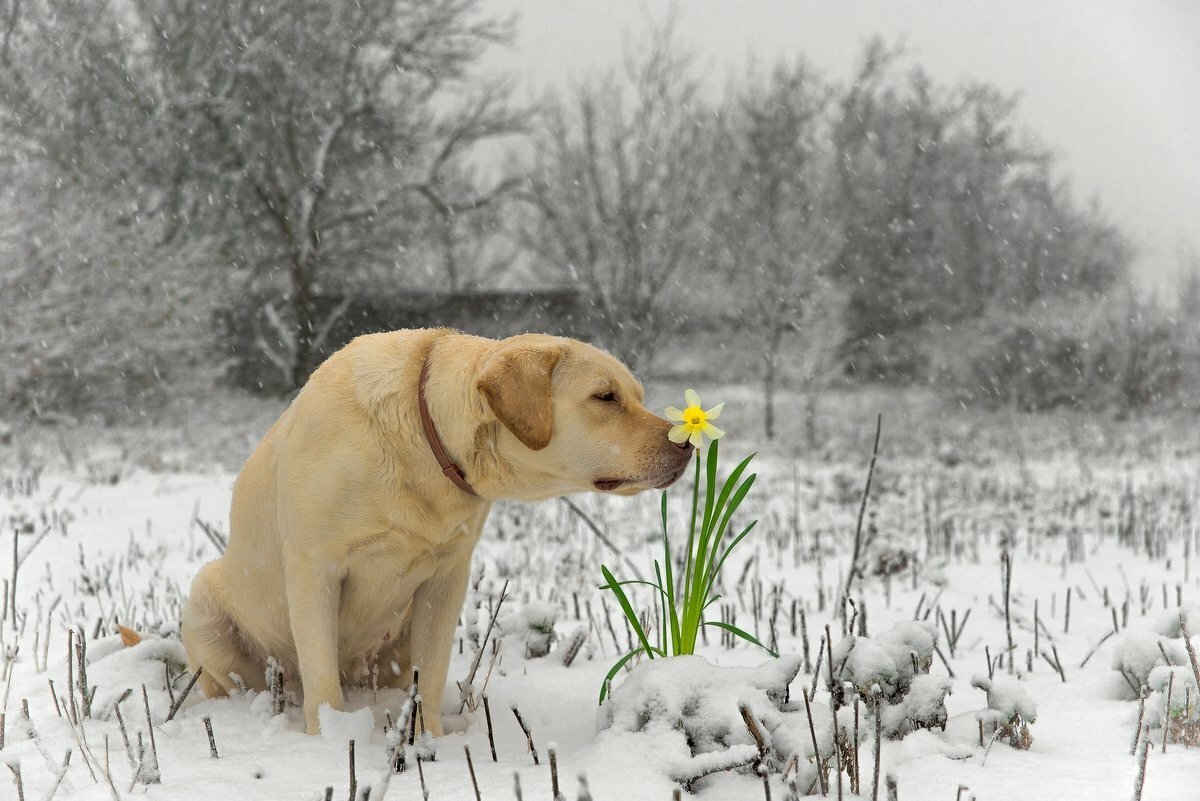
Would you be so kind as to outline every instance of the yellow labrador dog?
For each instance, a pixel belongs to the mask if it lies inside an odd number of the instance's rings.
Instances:
[[[343,681],[361,681],[375,664],[381,686],[407,687],[413,666],[420,671],[426,730],[442,735],[440,715],[455,627],[464,600],[473,551],[493,500],[534,501],[587,490],[629,494],[674,483],[689,464],[691,447],[668,441],[669,423],[644,409],[642,387],[617,359],[581,341],[531,333],[498,341],[441,329],[397,331],[360,337],[325,361],[249,457],[234,486],[228,548],[221,558],[204,566],[195,580],[182,619],[182,638],[193,670],[203,667],[201,686],[208,697],[223,695],[239,684],[264,690],[267,659],[274,656],[287,675],[300,678],[307,731],[319,731],[318,707],[343,708]]]

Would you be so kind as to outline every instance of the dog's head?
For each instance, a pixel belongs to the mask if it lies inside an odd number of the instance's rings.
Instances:
[[[690,444],[676,445],[666,437],[671,424],[643,407],[644,389],[623,364],[607,353],[577,340],[531,334],[502,339],[482,361],[476,385],[490,414],[498,421],[496,447],[502,460],[513,467],[513,497],[529,500],[589,490],[629,494],[670,485],[682,475],[693,453]]]

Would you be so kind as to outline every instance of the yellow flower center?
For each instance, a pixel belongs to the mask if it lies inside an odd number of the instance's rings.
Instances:
[[[683,412],[684,421],[687,426],[694,429],[701,428],[706,421],[707,417],[704,411],[698,407],[690,407]]]

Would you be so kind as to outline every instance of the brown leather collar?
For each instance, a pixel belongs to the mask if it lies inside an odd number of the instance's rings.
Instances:
[[[425,389],[428,373],[428,357],[422,364],[418,387],[418,399],[419,411],[423,430],[428,444],[444,475],[465,492],[473,496],[479,495],[467,480],[459,467],[451,461],[436,430],[429,411],[425,393]]]

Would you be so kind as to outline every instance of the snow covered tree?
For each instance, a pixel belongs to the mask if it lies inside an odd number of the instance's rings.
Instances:
[[[628,63],[626,82],[613,75],[579,86],[569,98],[551,98],[535,142],[533,167],[525,196],[535,211],[523,238],[540,262],[565,268],[587,293],[600,323],[603,343],[632,367],[646,366],[675,319],[665,294],[674,281],[702,282],[703,268],[712,262],[711,211],[716,172],[709,162],[715,136],[712,112],[701,99],[699,82],[689,74],[690,63],[672,44],[670,23],[655,33],[643,58]]]
[[[222,233],[222,256],[248,269],[262,283],[278,286],[289,341],[280,343],[295,385],[301,385],[315,365],[320,336],[333,321],[315,319],[314,298],[328,272],[363,259],[393,259],[429,214],[453,233],[457,218],[494,203],[513,187],[511,179],[478,180],[465,161],[479,142],[521,131],[526,114],[511,107],[506,83],[476,81],[471,69],[488,46],[508,40],[511,26],[479,15],[477,0],[218,0],[137,0],[121,6],[80,2],[13,2],[0,75],[0,117],[32,150],[65,169],[76,168],[75,148],[103,151],[112,182],[133,189],[141,202],[174,223],[169,234]],[[448,250],[446,265],[454,269],[453,252]]]
[[[802,61],[792,66],[778,65],[765,81],[753,75],[722,116],[731,158],[724,160],[727,204],[719,216],[719,240],[730,292],[737,296],[738,325],[756,332],[762,341],[765,433],[769,440],[775,437],[775,397],[787,341],[794,343],[785,353],[802,366],[802,390],[806,396],[808,421],[814,420],[816,398],[831,373],[835,346],[841,342],[840,297],[829,274],[842,249],[842,225],[827,137],[826,112],[832,93],[809,68]]]

